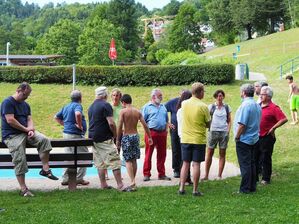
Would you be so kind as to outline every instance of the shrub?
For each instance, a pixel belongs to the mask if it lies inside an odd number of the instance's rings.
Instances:
[[[187,59],[193,57],[197,56],[197,54],[192,51],[181,51],[183,52],[176,53],[172,53],[170,54],[163,60],[161,62],[162,65],[178,65],[180,64]]]
[[[158,62],[160,62],[170,54],[171,54],[171,52],[165,49],[160,49],[155,53],[155,57]]]
[[[202,64],[198,65],[193,65],[160,66],[77,66],[76,71],[76,82],[87,85],[98,85],[121,86],[151,86],[174,85],[184,85],[199,81],[206,84],[219,84],[231,82],[234,78],[234,66],[230,64]],[[0,82],[15,82],[19,83],[25,81],[32,83],[56,83],[61,84],[72,83],[72,67],[68,66],[50,67],[42,67],[4,67],[0,68]]]

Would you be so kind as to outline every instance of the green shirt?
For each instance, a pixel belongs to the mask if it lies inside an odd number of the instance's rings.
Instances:
[[[113,106],[111,103],[111,105],[113,109],[113,117],[116,125],[118,126],[119,116],[120,110],[124,107],[122,107],[121,103],[117,106]]]

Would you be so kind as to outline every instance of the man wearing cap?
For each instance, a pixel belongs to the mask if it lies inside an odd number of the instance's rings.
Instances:
[[[166,149],[168,120],[168,116],[166,107],[161,103],[162,99],[162,93],[160,89],[153,89],[151,93],[151,101],[145,105],[142,109],[142,113],[143,117],[149,128],[152,137],[153,143],[151,146],[147,135],[145,135],[145,156],[143,170],[144,177],[144,181],[149,181],[151,174],[151,159],[155,146],[157,150],[157,160],[158,180],[170,180],[172,179],[165,175],[165,171]]]
[[[105,176],[105,169],[112,169],[117,185],[118,190],[123,191],[132,191],[131,187],[125,187],[122,181],[121,173],[120,169],[121,167],[121,163],[119,155],[116,147],[114,143],[114,139],[116,138],[116,125],[113,118],[113,110],[111,105],[107,103],[108,91],[106,87],[102,86],[95,89],[95,101],[91,105],[88,110],[89,124],[89,138],[93,138],[94,144],[92,148],[94,156],[94,163],[98,170],[100,180],[101,188],[104,189],[111,189],[112,187],[107,184]]]
[[[63,107],[55,116],[55,120],[64,127],[63,132],[63,138],[65,139],[84,138],[86,131],[86,121],[83,113],[83,109],[81,104],[82,100],[82,93],[78,90],[73,90],[71,93],[71,103]],[[86,174],[86,167],[80,167],[77,171],[77,184],[86,185],[90,183],[83,179]],[[65,169],[63,176],[62,185],[68,185],[68,169]],[[77,153],[84,152],[88,152],[88,148],[85,146],[81,146],[77,148]],[[66,147],[65,150],[67,152],[72,152],[73,154],[74,149],[73,147]]]

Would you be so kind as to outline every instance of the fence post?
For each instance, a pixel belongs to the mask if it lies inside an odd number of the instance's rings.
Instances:
[[[74,64],[72,65],[73,71],[73,90],[75,90],[76,76],[76,65]]]

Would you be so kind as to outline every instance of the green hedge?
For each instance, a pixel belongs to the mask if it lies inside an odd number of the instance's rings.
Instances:
[[[231,82],[234,78],[234,66],[231,64],[202,64],[198,65],[184,65],[162,66],[80,66],[76,66],[76,79],[77,83],[88,85],[128,86],[151,86],[174,85],[184,85],[199,81],[206,84],[221,84]],[[63,84],[72,83],[72,67],[68,66],[50,67],[40,67],[0,67],[0,82],[10,82],[19,83],[23,81],[26,81],[30,83],[56,83]]]

